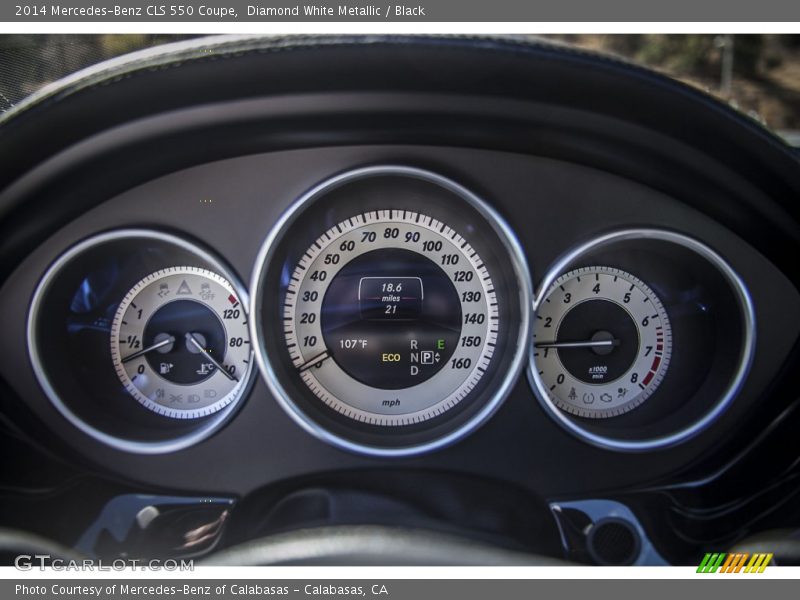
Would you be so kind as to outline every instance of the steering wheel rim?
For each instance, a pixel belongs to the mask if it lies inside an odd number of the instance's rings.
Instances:
[[[571,564],[564,560],[502,548],[455,535],[419,529],[370,525],[335,526],[308,528],[272,535],[228,548],[212,555],[201,562],[205,565],[222,566],[291,566],[304,565],[327,566],[564,566]]]

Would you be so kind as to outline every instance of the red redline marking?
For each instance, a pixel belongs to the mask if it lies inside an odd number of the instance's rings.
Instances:
[[[658,351],[662,351],[663,349],[663,345],[661,344],[657,344],[656,349]]]
[[[228,299],[231,304],[234,305],[238,304],[238,302],[234,295],[229,295]]]
[[[647,386],[653,378],[654,374],[653,372],[649,372],[642,382],[643,386]]]
[[[657,372],[659,366],[661,361],[661,357],[656,356],[653,361],[651,369],[653,372]]]

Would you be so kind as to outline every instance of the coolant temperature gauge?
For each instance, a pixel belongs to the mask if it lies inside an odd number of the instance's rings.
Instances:
[[[232,284],[214,272],[194,267],[173,267],[154,272],[137,283],[125,296],[117,309],[111,328],[111,354],[115,369],[122,383],[134,398],[148,409],[167,417],[183,419],[199,418],[216,412],[235,400],[243,393],[251,361],[251,351],[245,310]]]

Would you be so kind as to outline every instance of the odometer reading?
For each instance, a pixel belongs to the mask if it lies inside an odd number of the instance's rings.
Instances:
[[[322,402],[347,417],[373,425],[398,427],[432,419],[460,403],[475,387],[488,368],[497,339],[499,319],[492,278],[476,250],[456,231],[428,215],[403,210],[381,210],[358,215],[339,223],[320,236],[304,254],[290,276],[283,310],[285,341],[293,364],[305,384]]]
[[[580,268],[563,275],[553,283],[538,311],[534,331],[534,358],[537,371],[553,402],[561,409],[575,415],[590,418],[606,418],[625,413],[642,404],[656,389],[666,373],[671,355],[672,335],[668,316],[659,298],[645,283],[630,273],[615,268],[598,266]]]
[[[421,316],[424,296],[421,277],[362,277],[359,284],[359,301],[362,318],[370,320],[382,320],[417,319]]]

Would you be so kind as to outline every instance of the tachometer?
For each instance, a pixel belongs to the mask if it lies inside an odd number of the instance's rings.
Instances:
[[[573,247],[556,261],[541,280],[534,304],[534,334],[527,373],[536,399],[552,419],[581,440],[601,448],[625,452],[640,452],[673,446],[700,434],[714,423],[733,401],[749,367],[754,346],[754,322],[752,302],[742,280],[719,253],[693,238],[675,231],[638,228],[607,232]]]
[[[640,405],[654,392],[663,378],[669,364],[672,341],[670,322],[662,303],[653,291],[638,278],[620,269],[599,266],[579,268],[562,275],[552,285],[539,309],[534,327],[534,357],[539,374],[555,404],[563,410],[582,417],[605,418],[624,413]]]
[[[311,391],[330,407],[348,417],[375,425],[406,425],[430,419],[457,405],[477,384],[491,361],[500,323],[492,277],[476,250],[455,230],[431,216],[415,212],[388,209],[356,215],[331,227],[308,248],[292,273],[286,295],[284,312],[286,344],[296,370]]]

